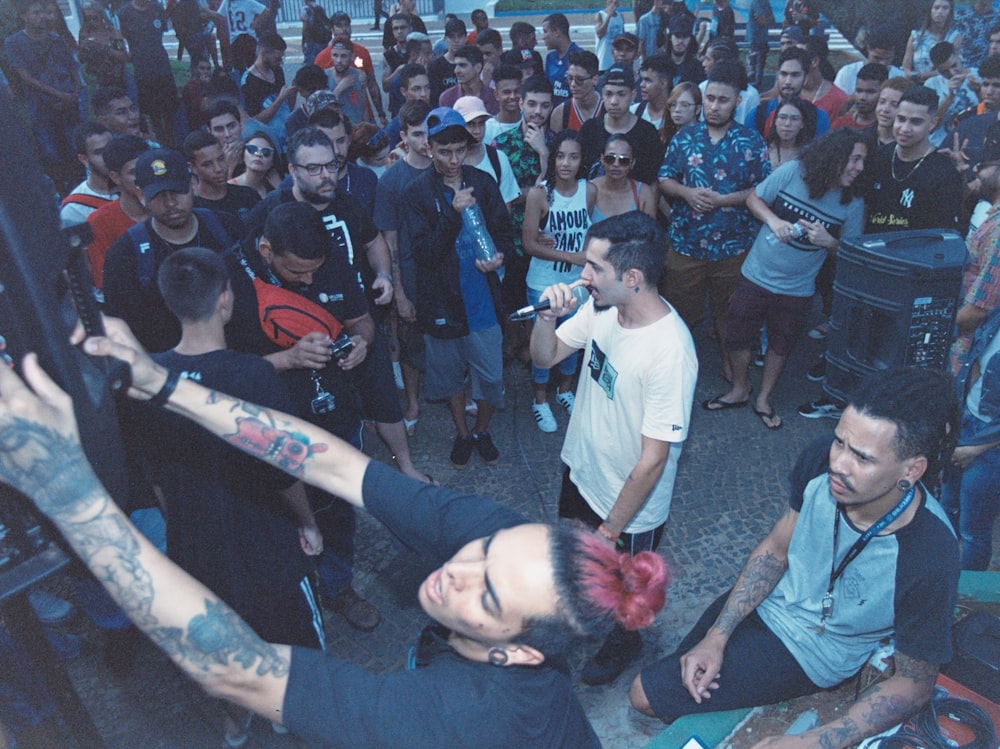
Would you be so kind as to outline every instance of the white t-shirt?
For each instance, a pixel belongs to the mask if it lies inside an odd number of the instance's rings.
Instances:
[[[118,197],[117,193],[102,193],[91,188],[85,179],[71,191],[70,195],[87,196],[94,198],[93,205],[72,201],[66,203],[60,210],[60,220],[65,225],[72,225],[84,222],[87,218],[98,206],[97,201],[111,201]]]
[[[252,25],[257,16],[265,10],[266,6],[255,0],[223,0],[217,12],[227,17],[229,28],[230,42],[234,41],[238,36],[245,34],[257,39],[256,32],[252,29]]]
[[[501,123],[494,116],[486,121],[484,138],[483,142],[487,144],[493,144],[498,136],[502,133],[519,126],[521,123],[521,119],[513,123]]]
[[[616,308],[597,313],[591,299],[557,329],[555,334],[570,347],[584,350],[583,367],[561,457],[570,468],[570,478],[599,517],[607,518],[628,476],[640,458],[642,436],[671,443],[668,458],[662,474],[643,507],[623,530],[631,534],[651,531],[663,523],[668,515],[681,447],[687,436],[698,368],[694,343],[686,326],[672,306],[669,313],[647,327],[626,330],[619,324]]]
[[[867,62],[863,60],[847,64],[840,68],[835,77],[834,84],[836,86],[849,95],[855,93],[858,72]],[[894,66],[889,66],[889,77],[906,77],[906,73],[900,68]]]
[[[521,196],[521,191],[508,158],[505,153],[497,149],[496,153],[499,159],[501,175],[498,185],[504,202],[509,203]],[[497,175],[484,147],[482,158],[479,163],[472,165],[496,180]]]

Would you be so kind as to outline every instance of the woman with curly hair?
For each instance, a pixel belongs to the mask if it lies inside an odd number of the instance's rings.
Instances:
[[[864,132],[839,128],[806,147],[799,160],[784,163],[751,191],[746,204],[763,225],[746,258],[729,304],[725,335],[733,378],[731,390],[703,403],[704,410],[719,411],[747,405],[752,389],[748,373],[751,354],[763,324],[767,324],[768,342],[761,384],[751,409],[768,430],[777,430],[784,424],[771,405],[771,396],[797,337],[803,330],[815,290],[815,279],[828,254],[836,251],[840,236],[860,235],[863,225],[863,205],[860,180],[869,153],[873,148]]]

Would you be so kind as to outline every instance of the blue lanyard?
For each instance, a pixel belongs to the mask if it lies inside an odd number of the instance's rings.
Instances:
[[[894,507],[875,523],[865,530],[847,552],[839,564],[835,564],[836,550],[839,536],[840,518],[844,511],[839,505],[835,511],[833,535],[833,552],[831,562],[831,569],[828,588],[822,602],[823,610],[821,624],[832,615],[833,605],[833,591],[836,580],[842,575],[846,568],[863,550],[874,536],[881,532],[899,517],[911,504],[915,496],[916,487],[914,484]]]

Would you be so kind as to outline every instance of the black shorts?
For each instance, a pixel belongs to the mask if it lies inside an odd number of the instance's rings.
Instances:
[[[788,356],[803,329],[811,303],[811,297],[797,297],[778,294],[765,290],[741,275],[730,298],[725,331],[726,346],[731,351],[741,351],[752,350],[758,341],[761,327],[766,322],[769,349],[781,356]]]

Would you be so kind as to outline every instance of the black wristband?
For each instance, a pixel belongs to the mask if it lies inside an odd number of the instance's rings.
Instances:
[[[175,370],[168,370],[168,375],[162,387],[148,402],[151,405],[159,407],[165,406],[177,387],[180,377],[179,371]]]

